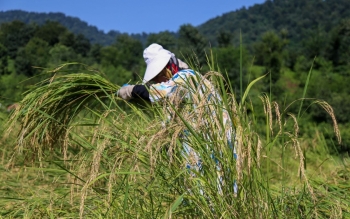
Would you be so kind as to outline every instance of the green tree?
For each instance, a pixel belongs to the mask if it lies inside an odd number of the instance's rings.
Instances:
[[[338,123],[348,124],[350,120],[349,109],[350,111],[350,92],[347,88],[350,81],[349,77],[337,73],[331,72],[313,71],[312,80],[309,85],[308,94],[309,97],[325,100],[333,107]],[[316,105],[312,105],[310,108],[310,115],[312,116],[313,120],[319,123],[326,122],[330,122],[331,118],[329,116],[322,108]]]
[[[256,62],[258,65],[262,65],[266,68],[266,72],[270,72],[271,76],[272,83],[275,83],[279,79],[281,71],[283,64],[284,49],[288,42],[287,40],[280,38],[274,31],[269,31],[262,36],[262,40],[254,45],[254,54],[256,58]]]
[[[227,46],[229,47],[221,48],[217,48],[213,50],[216,58],[216,61],[221,70],[225,71],[230,72],[234,69],[238,69],[238,73],[239,72],[240,60],[240,52],[239,48],[237,49],[232,46]],[[230,73],[229,76],[232,76]],[[232,77],[232,79],[234,78],[236,77]]]
[[[28,78],[24,75],[19,75],[13,72],[11,74],[3,75],[0,76],[0,98],[5,100],[1,103],[9,103],[7,104],[13,103],[19,101],[23,98],[23,94],[31,83],[33,83],[34,82],[29,82]]]
[[[33,66],[42,67],[40,68],[46,67],[47,63],[49,59],[49,52],[50,48],[47,42],[39,38],[33,37],[27,44],[25,48],[25,51],[29,58]],[[34,73],[37,73],[41,70],[39,70]]]
[[[80,34],[78,34],[75,38],[75,44],[74,42],[73,47],[74,51],[78,54],[80,54],[84,57],[86,57],[87,56],[89,51],[90,51],[91,46],[90,42],[84,35]]]
[[[324,29],[320,27],[315,28],[317,29],[307,30],[305,32],[307,37],[306,38],[302,43],[304,49],[303,51],[307,58],[311,59],[322,56],[324,57],[325,53],[326,46],[328,42],[328,36]]]
[[[35,37],[33,37],[27,44],[25,47],[20,49],[15,60],[15,65],[17,74],[23,74],[29,77],[30,77],[37,74],[41,72],[41,70],[47,66],[47,63],[49,59],[49,49],[50,49],[47,42],[39,38]]]
[[[219,47],[230,47],[228,46],[232,45],[233,39],[233,34],[227,31],[223,31],[221,30],[218,35],[217,38],[217,40]]]
[[[101,49],[103,48],[102,45],[98,44],[92,44],[91,48],[89,52],[89,56],[98,63],[101,63]]]
[[[107,77],[115,83],[119,84],[123,84],[128,82],[132,79],[138,80],[136,79],[138,78],[132,78],[134,77],[133,72],[129,69],[125,69],[120,62],[121,61],[117,58],[120,54],[118,49],[114,46],[106,46],[108,47],[103,47],[101,50],[101,62],[102,70],[107,76]]]
[[[186,24],[181,26],[178,33],[179,35],[179,49],[180,53],[184,55],[187,59],[191,56],[194,60],[195,64],[199,64],[199,68],[202,66],[206,63],[206,57],[205,50],[207,46],[207,42],[208,42],[204,36],[198,31],[198,29],[189,24]]]
[[[143,63],[142,53],[143,49],[142,45],[140,41],[132,38],[126,34],[122,34],[124,35],[120,35],[116,38],[116,42],[113,45],[101,48],[100,52],[101,56],[101,64],[103,69],[107,69],[109,73],[113,70],[112,69],[118,70],[118,72],[114,72],[118,78],[128,78],[128,80],[119,83],[125,83],[131,80],[135,81],[141,78],[141,71]],[[123,75],[126,73],[128,75]]]
[[[147,39],[147,45],[145,46],[148,46],[153,43],[157,43],[161,45],[166,49],[175,53],[176,53],[177,49],[177,39],[175,34],[168,31],[164,31],[156,34],[150,34]]]
[[[34,34],[35,31],[37,27],[34,25],[27,25],[24,23],[18,20],[8,23],[3,23],[0,27],[0,43],[7,47],[9,57],[13,59],[16,57],[17,52],[20,47],[24,47],[28,42]]]
[[[60,35],[59,38],[59,43],[60,43],[65,46],[70,47],[72,47],[73,48],[76,42],[75,41],[75,36],[72,32],[68,31],[66,31]]]
[[[112,65],[110,66],[115,66],[115,67],[119,65],[119,61],[117,58],[119,54],[118,53],[118,49],[114,46],[105,46],[107,47],[102,47],[100,51],[101,61],[101,63],[102,67],[106,67]]]
[[[49,50],[49,53],[51,57],[50,62],[51,66],[56,67],[56,66],[66,62],[69,62],[76,61],[76,55],[72,48],[59,44],[57,44]]]
[[[142,43],[138,40],[136,40],[132,38],[126,34],[121,34],[123,35],[118,36],[115,43],[112,45],[117,48],[118,52],[118,54],[116,58],[118,63],[124,67],[126,69],[132,70],[133,69],[138,67],[142,59],[143,49]]]
[[[350,66],[350,19],[345,19],[347,20],[344,20],[332,30],[331,34],[331,38],[329,47],[327,49],[327,58],[332,61],[335,66],[346,65]]]
[[[242,60],[241,59],[240,52],[240,48],[236,48],[232,45],[230,46],[218,48],[214,48],[213,51],[215,58],[215,62],[219,67],[222,73],[226,78],[233,86],[236,90],[236,97],[241,96],[239,95],[240,89],[240,62],[242,61],[243,65],[243,78],[245,81],[246,77],[246,70],[245,70],[249,60],[249,55],[247,50],[243,46],[242,56]]]
[[[9,73],[8,68],[8,53],[7,49],[4,45],[0,43],[0,75],[4,75]]]
[[[50,46],[54,46],[56,44],[60,41],[60,37],[61,35],[66,33],[67,29],[59,23],[57,22],[51,21],[47,21],[45,24],[38,28],[38,30],[36,31],[34,36],[39,38],[47,42]]]
[[[28,77],[30,77],[34,75],[34,70],[32,67],[32,63],[31,63],[29,55],[26,52],[24,47],[21,47],[18,51],[15,60],[15,68],[17,75],[24,75]]]

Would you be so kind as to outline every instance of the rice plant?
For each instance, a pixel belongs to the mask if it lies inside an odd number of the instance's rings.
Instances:
[[[14,154],[10,163],[15,163],[17,157],[26,157],[25,162],[34,162],[26,168],[27,173],[39,174],[50,184],[49,188],[41,188],[32,194],[24,196],[17,194],[16,199],[9,202],[19,204],[0,213],[9,217],[30,217],[131,218],[329,218],[350,217],[347,193],[349,187],[343,186],[346,180],[341,178],[336,183],[311,180],[305,168],[305,148],[301,145],[306,142],[299,136],[298,118],[286,110],[282,111],[277,103],[270,100],[268,95],[261,95],[259,104],[249,98],[250,89],[264,77],[251,81],[238,104],[234,92],[227,92],[227,84],[220,73],[216,72],[212,63],[212,71],[204,76],[213,82],[222,95],[222,101],[208,106],[198,97],[196,110],[182,110],[183,106],[191,109],[192,105],[185,105],[172,101],[151,105],[134,102],[126,102],[113,95],[119,86],[112,84],[96,72],[87,72],[63,75],[57,74],[34,87],[27,94],[11,117],[7,133],[19,129]],[[218,116],[210,122],[202,123],[200,119],[212,117],[210,112],[228,110],[234,124],[235,132],[234,140],[238,156],[237,161],[222,132],[222,118]],[[189,144],[201,159],[201,168],[188,170],[186,166],[191,160],[191,156],[184,156],[183,143]],[[262,106],[266,116],[263,121],[255,119],[245,110],[249,107],[253,110],[255,105]],[[324,102],[319,102],[334,119],[335,132],[338,133],[335,117],[329,105]],[[162,124],[169,109],[174,115],[170,123]],[[235,192],[234,184],[238,184],[238,193]],[[334,186],[333,190],[325,186]]]

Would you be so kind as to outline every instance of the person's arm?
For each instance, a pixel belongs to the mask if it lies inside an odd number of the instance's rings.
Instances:
[[[122,87],[117,91],[116,95],[121,98],[125,100],[129,100],[133,98],[139,98],[143,99],[147,101],[150,101],[149,94],[149,92],[146,86],[144,85],[127,85]]]
[[[117,96],[125,100],[129,100],[133,98],[140,98],[144,100],[152,102],[156,102],[161,100],[166,97],[171,95],[172,92],[175,91],[176,87],[175,83],[168,81],[169,82],[155,84],[148,88],[144,85],[129,85],[121,87],[117,92]]]
[[[150,96],[148,88],[144,85],[135,85],[132,90],[132,97],[135,98],[140,98],[147,101],[150,101]]]
[[[121,87],[117,94],[117,95],[125,100],[129,100],[133,98],[140,98],[152,102],[157,102],[163,100],[164,98],[172,96],[175,92],[179,85],[185,87],[188,79],[188,78],[194,76],[195,72],[189,69],[187,70],[183,70],[174,75],[171,79],[166,82],[159,83],[151,85],[149,88],[144,85],[129,85]]]

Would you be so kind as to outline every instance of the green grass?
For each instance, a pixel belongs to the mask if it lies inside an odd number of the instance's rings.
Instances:
[[[174,120],[164,128],[161,124],[166,110],[161,104],[141,107],[137,102],[126,103],[114,96],[113,91],[119,87],[104,80],[100,75],[83,72],[79,74],[56,76],[32,89],[24,99],[20,108],[10,117],[11,132],[5,131],[7,138],[2,140],[0,188],[0,216],[7,218],[195,218],[349,218],[349,159],[330,156],[327,150],[328,146],[321,131],[316,127],[308,126],[313,137],[299,136],[297,118],[278,108],[278,104],[270,101],[265,94],[261,99],[251,97],[257,93],[253,84],[246,89],[245,102],[237,106],[234,94],[223,94],[223,102],[210,106],[217,111],[224,108],[230,111],[237,133],[237,150],[239,158],[236,162],[217,125],[212,123],[196,128],[192,122],[211,115],[204,109],[199,119],[197,114],[184,113],[175,105],[168,104],[176,116]],[[181,133],[186,129],[192,133],[187,140],[191,147],[199,153],[203,162],[202,172],[189,171],[185,168],[186,162],[183,152]],[[225,90],[224,83],[219,76],[208,76],[221,92]],[[234,182],[238,183],[239,191],[236,196],[233,191]],[[224,183],[219,191],[218,176],[222,176]],[[265,117],[257,113],[263,110],[258,107],[265,107]],[[213,153],[221,165],[218,171]],[[252,113],[247,113],[246,108],[252,109]]]

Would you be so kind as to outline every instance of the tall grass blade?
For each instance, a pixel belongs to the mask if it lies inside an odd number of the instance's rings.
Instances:
[[[316,56],[313,61],[309,71],[308,74],[305,84],[302,97],[301,100],[300,106],[299,109],[297,118],[299,119],[300,117],[301,112],[303,105],[304,99],[306,95],[307,91],[311,76],[313,68],[314,63],[316,59]]]
[[[242,109],[242,105],[243,105],[250,91],[250,90],[254,84],[265,77],[267,75],[262,75],[264,76],[261,76],[255,79],[251,82],[250,82],[245,91],[240,103],[239,107],[240,111]]]

